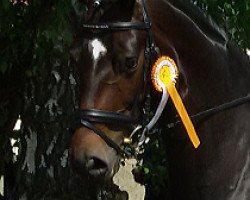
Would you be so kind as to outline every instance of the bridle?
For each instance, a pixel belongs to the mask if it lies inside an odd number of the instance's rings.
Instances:
[[[109,111],[96,109],[80,109],[76,111],[74,124],[70,131],[72,132],[78,128],[83,127],[87,128],[91,130],[103,139],[106,143],[108,145],[117,151],[120,155],[125,156],[131,156],[131,153],[123,149],[110,138],[101,130],[94,125],[96,123],[111,125],[121,125],[127,127],[135,127],[134,130],[138,130],[136,128],[138,123],[138,119],[136,119],[128,115],[118,112]],[[143,22],[123,22],[101,23],[86,23],[82,25],[83,30],[84,29],[96,31],[99,30],[115,31],[138,30],[145,30],[147,34],[146,40],[145,57],[145,65],[151,65],[152,59],[155,55],[159,53],[158,49],[155,45],[152,33],[151,32],[151,24],[149,16],[146,7],[145,0],[141,0],[142,6]],[[94,2],[95,6],[100,6],[101,2],[102,1],[98,0]]]
[[[126,127],[133,127],[132,134],[140,129],[143,130],[143,128],[137,128],[143,126],[135,126],[142,123],[137,119],[125,114],[118,112],[109,111],[96,109],[80,109],[76,111],[74,125],[70,129],[71,132],[73,132],[78,128],[83,127],[87,128],[91,130],[99,136],[112,148],[119,154],[122,156],[131,156],[131,152],[128,152],[117,144],[110,138],[101,130],[94,125],[96,123],[112,125],[120,125]],[[146,7],[145,0],[141,0],[142,4],[143,22],[123,22],[101,23],[86,23],[82,25],[82,29],[95,30],[120,31],[133,30],[145,30],[147,34],[146,40],[145,57],[145,66],[152,66],[153,62],[156,57],[160,55],[159,49],[155,44],[152,32],[151,31],[151,24],[149,16]],[[230,102],[225,103],[213,108],[203,111],[191,116],[190,117],[195,124],[220,112],[237,106],[241,105],[250,101],[250,95],[236,99]],[[166,128],[173,128],[181,123],[181,121],[177,119],[176,121],[171,123],[167,124]],[[146,67],[145,74],[145,81],[147,81],[148,73]],[[96,0],[95,2],[97,6],[100,5],[101,0]]]

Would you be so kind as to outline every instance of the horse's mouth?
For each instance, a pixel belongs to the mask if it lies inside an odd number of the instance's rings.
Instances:
[[[105,176],[106,172],[106,170],[104,169],[91,169],[93,170],[89,170],[89,174],[94,177],[104,176],[103,175]]]
[[[97,177],[106,176],[110,170],[109,169],[108,164],[107,166],[106,162],[102,161],[101,159],[97,159],[93,157],[94,158],[90,159],[86,162],[86,168],[89,174],[90,175],[94,177]]]

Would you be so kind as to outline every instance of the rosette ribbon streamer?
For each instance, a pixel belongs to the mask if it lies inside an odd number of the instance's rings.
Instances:
[[[178,69],[174,61],[174,60],[169,57],[165,56],[162,56],[157,60],[152,69],[151,77],[154,86],[157,91],[162,92],[162,98],[155,115],[151,120],[146,126],[140,139],[140,142],[144,141],[145,137],[145,132],[151,129],[155,123],[156,123],[160,116],[167,102],[169,95],[172,100],[179,115],[183,124],[192,143],[195,148],[196,148],[200,145],[200,141],[197,135],[192,122],[189,116],[180,96],[175,86],[176,80],[178,77]]]

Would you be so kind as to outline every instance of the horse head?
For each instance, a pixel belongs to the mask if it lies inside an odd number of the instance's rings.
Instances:
[[[174,199],[230,199],[236,199],[240,195],[246,195],[249,190],[249,183],[246,188],[242,177],[249,177],[249,130],[249,103],[250,97],[244,98],[250,91],[250,67],[249,59],[234,46],[229,40],[225,33],[199,11],[190,6],[188,1],[176,0],[126,0],[89,0],[86,19],[75,39],[71,49],[71,54],[77,65],[80,78],[80,101],[70,149],[72,165],[77,172],[82,175],[89,174],[96,178],[111,177],[118,169],[120,157],[127,153],[123,149],[123,139],[131,134],[142,116],[143,104],[147,91],[150,67],[157,57],[160,48],[162,54],[171,57],[177,64],[179,74],[176,87],[190,115],[202,118],[196,128],[202,144],[198,150],[194,149],[191,143],[187,142],[186,131],[180,126],[168,129],[169,167],[170,190]],[[171,106],[167,106],[162,120],[166,123],[175,120],[176,113]],[[150,95],[154,98],[160,99],[160,95]],[[233,109],[225,111],[229,107]]]
[[[140,10],[140,5],[132,0],[128,2],[120,1],[88,1],[88,7],[87,20],[80,35],[75,41],[71,48],[71,54],[77,65],[80,76],[80,103],[78,117],[78,122],[73,134],[70,151],[72,164],[79,174],[83,174],[87,173],[95,177],[109,177],[113,175],[118,168],[120,156],[124,154],[122,149],[123,145],[124,137],[129,136],[137,121],[141,111],[138,105],[142,103],[144,86],[143,82],[145,39],[146,35],[145,30],[136,30],[138,25],[141,26],[137,29],[146,29],[147,28],[143,21],[143,16]]]

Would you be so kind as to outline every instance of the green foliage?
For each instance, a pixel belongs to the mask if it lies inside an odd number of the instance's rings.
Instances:
[[[155,199],[161,199],[161,195],[163,195],[162,191],[165,191],[167,187],[168,177],[167,152],[166,154],[165,148],[166,149],[161,133],[162,131],[158,129],[154,129],[154,134],[150,136],[150,140],[144,145],[142,153],[138,155],[138,162],[137,167],[133,171],[136,181],[140,182],[140,183],[145,185],[150,188],[150,192],[152,196],[153,194]]]
[[[0,41],[1,46],[0,53],[1,57],[0,68],[0,73],[4,74],[6,73],[10,73],[18,69],[23,75],[28,77],[35,76],[37,72],[42,72],[41,68],[46,63],[50,63],[52,57],[57,57],[62,56],[64,61],[68,60],[68,50],[64,49],[69,46],[72,40],[72,36],[70,32],[69,19],[69,15],[71,11],[71,5],[70,1],[41,1],[43,0],[30,1],[29,5],[19,2],[13,6],[9,0],[3,0],[0,4]]]
[[[229,34],[233,40],[237,42],[242,48],[250,48],[250,25],[249,27],[250,21],[250,0],[243,0],[239,1],[229,0],[200,0],[196,1],[192,1],[199,6],[204,10],[217,22],[219,26],[223,27]]]
[[[10,144],[10,138],[21,136],[21,134],[12,134],[13,123],[17,118],[19,114],[28,116],[34,114],[29,110],[25,110],[27,105],[19,105],[26,99],[33,98],[36,96],[42,97],[47,95],[45,91],[48,86],[38,94],[31,94],[34,87],[40,88],[36,84],[50,74],[51,66],[57,65],[58,67],[68,66],[69,58],[69,48],[72,41],[72,37],[70,23],[70,15],[72,8],[71,1],[36,0],[34,1],[28,0],[28,5],[19,0],[14,4],[9,0],[1,0],[0,3],[0,176],[3,172],[4,164],[12,161],[12,150]],[[34,105],[33,110],[39,105]]]

